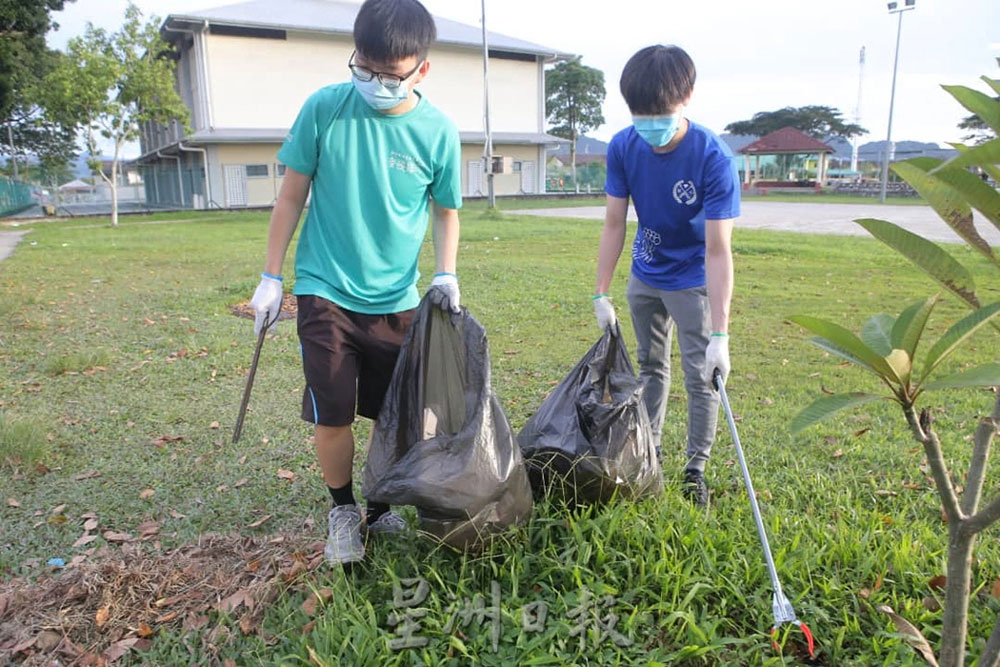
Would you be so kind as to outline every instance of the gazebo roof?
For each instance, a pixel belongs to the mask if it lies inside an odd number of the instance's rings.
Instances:
[[[796,128],[788,126],[767,134],[739,150],[743,154],[797,154],[834,153],[835,149],[825,143],[811,137]]]

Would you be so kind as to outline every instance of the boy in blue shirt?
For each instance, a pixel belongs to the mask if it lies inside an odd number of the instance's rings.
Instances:
[[[353,29],[356,50],[348,62],[352,81],[322,88],[307,99],[277,157],[287,169],[270,222],[266,263],[252,303],[256,313],[255,333],[280,311],[282,292],[281,266],[311,187],[313,195],[296,251],[294,292],[298,307],[298,328],[306,381],[301,418],[314,424],[315,450],[332,498],[325,555],[330,564],[349,563],[363,559],[362,519],[352,488],[355,413],[375,420],[381,407],[403,339],[419,301],[417,260],[428,222],[429,201],[433,199],[433,230],[436,270],[428,295],[437,306],[458,312],[460,296],[455,272],[461,200],[460,141],[454,124],[413,89],[429,73],[428,49],[437,37],[433,18],[418,0],[367,0],[360,8]],[[369,534],[401,532],[406,523],[387,506],[368,503],[366,517]]]
[[[639,219],[632,250],[632,268],[626,293],[635,331],[641,379],[646,383],[644,397],[658,449],[669,389],[672,329],[676,325],[688,399],[687,443],[684,494],[701,508],[708,505],[708,493],[703,474],[715,436],[719,399],[711,383],[715,368],[727,379],[730,368],[728,345],[729,310],[733,287],[731,240],[733,220],[739,216],[740,182],[728,148],[714,133],[684,117],[684,108],[689,104],[695,80],[695,68],[690,56],[679,47],[656,45],[639,50],[625,65],[619,86],[633,116],[633,125],[614,135],[607,152],[606,215],[600,241],[594,307],[600,329],[616,325],[615,311],[608,294],[613,273],[625,241],[627,208],[631,197]]]

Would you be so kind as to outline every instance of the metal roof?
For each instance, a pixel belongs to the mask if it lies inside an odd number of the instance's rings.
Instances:
[[[250,0],[245,2],[194,12],[168,15],[163,25],[163,30],[170,30],[171,23],[185,23],[222,25],[352,35],[355,17],[360,7],[358,3],[336,0]],[[480,48],[483,40],[481,28],[434,16],[438,35],[437,43]],[[489,47],[493,49],[534,55],[557,59],[569,58],[573,55],[552,48],[496,33],[488,32]]]
[[[789,154],[812,153],[835,153],[834,149],[827,144],[815,139],[795,128],[788,126],[772,132],[741,148],[739,152],[743,154]]]
[[[569,144],[568,140],[544,133],[512,132],[493,132],[492,137],[494,144],[539,145],[543,144],[553,146],[564,143]],[[459,133],[461,143],[485,143],[485,132],[479,131],[463,131]]]

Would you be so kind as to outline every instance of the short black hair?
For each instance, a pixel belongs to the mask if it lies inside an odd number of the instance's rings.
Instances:
[[[647,115],[663,114],[685,101],[692,92],[696,76],[695,66],[689,55],[680,47],[672,45],[655,45],[641,49],[631,57],[625,66],[620,79],[620,90],[632,114]]]
[[[425,58],[431,45],[436,39],[436,27],[432,16],[418,0],[366,0],[361,7],[354,22],[353,33],[356,50],[367,60],[380,63],[393,63],[415,55],[419,61]]]

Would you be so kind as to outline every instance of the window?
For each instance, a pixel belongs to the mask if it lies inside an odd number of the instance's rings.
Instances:
[[[268,164],[248,164],[246,167],[246,174],[248,178],[257,177],[266,177],[269,175]]]
[[[276,170],[276,175],[279,177],[283,177],[286,172],[286,165],[277,162],[275,166]]]
[[[520,173],[522,169],[522,162],[520,161],[513,161],[513,165],[512,170],[513,173]]]

